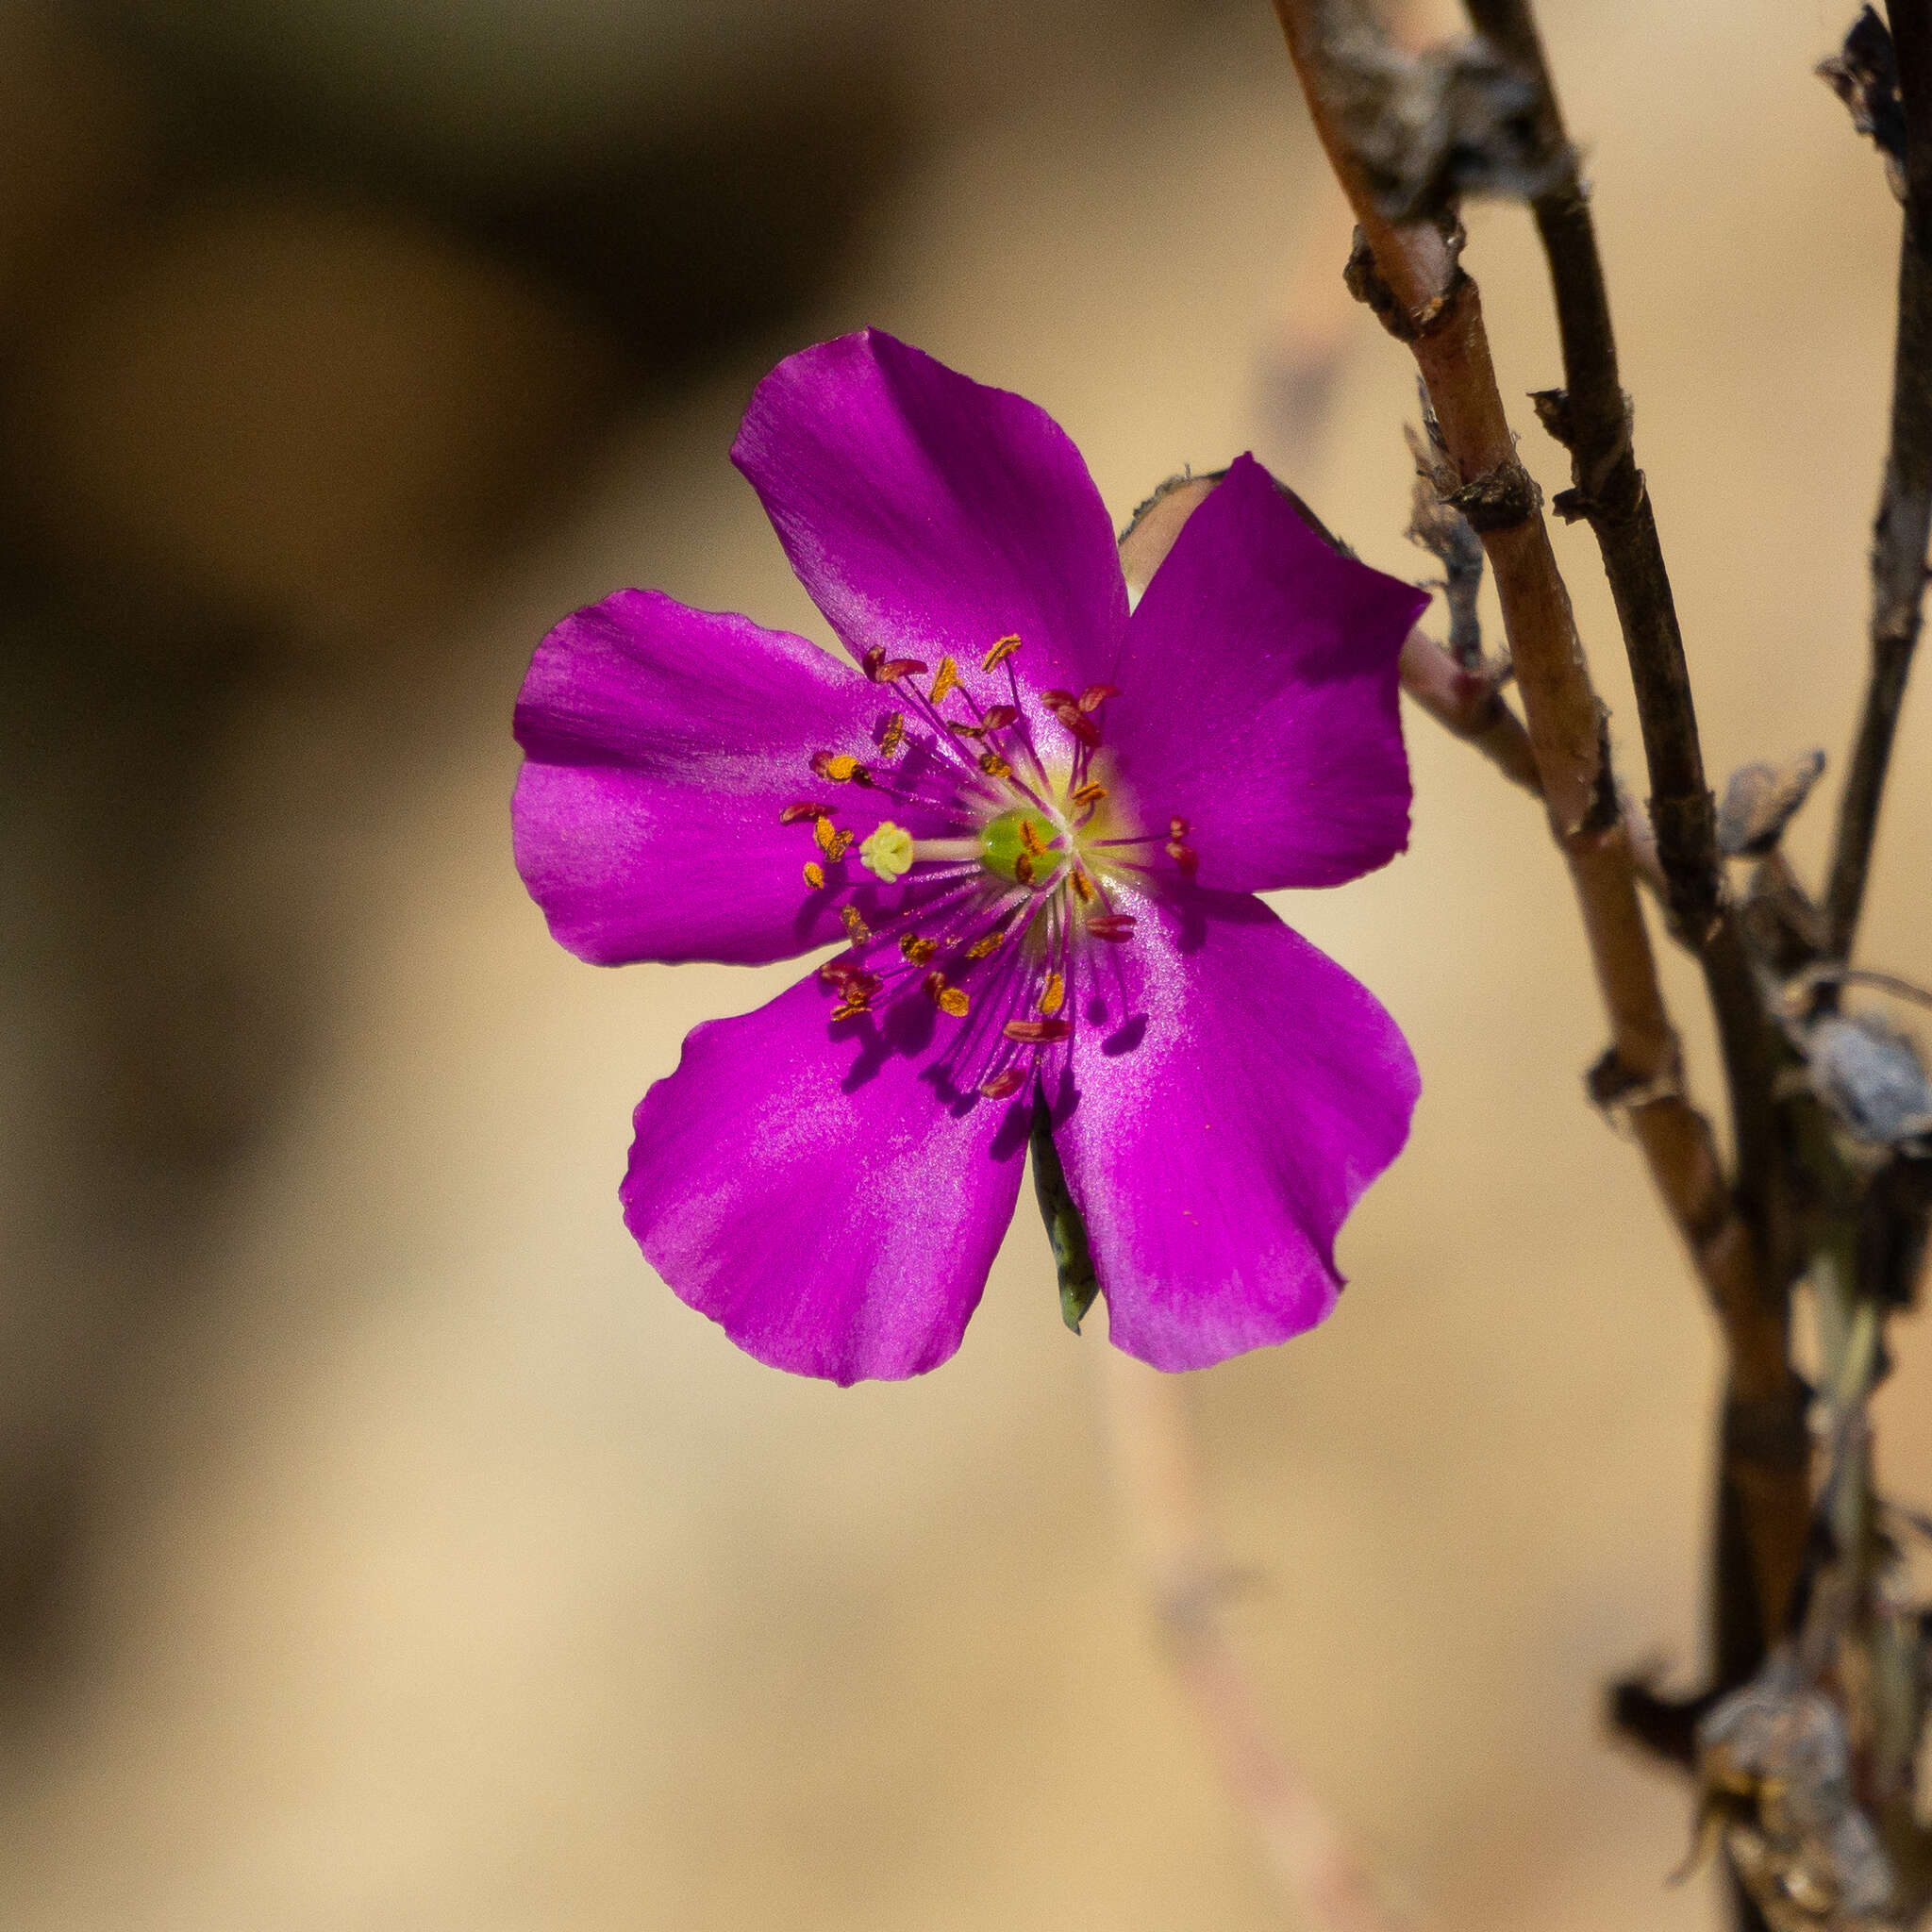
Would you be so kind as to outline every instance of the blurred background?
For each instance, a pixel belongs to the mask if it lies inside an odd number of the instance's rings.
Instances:
[[[960,1357],[921,1384],[837,1391],[760,1370],[655,1281],[617,1216],[630,1108],[698,1019],[762,1002],[791,971],[582,967],[549,942],[509,864],[510,706],[534,641],[564,611],[628,583],[825,638],[725,453],[752,383],[791,349],[872,321],[1045,406],[1072,431],[1119,517],[1169,473],[1254,448],[1377,565],[1420,579],[1432,564],[1407,545],[1411,363],[1339,289],[1347,233],[1262,0],[6,0],[0,30],[0,1924],[41,1932],[535,1932],[535,1928],[1268,1928],[1285,1921],[1165,1670],[1125,1546],[1099,1417],[1100,1322],[1064,1333],[1041,1232],[1024,1210]],[[1579,1074],[1603,1043],[1576,929],[1535,808],[1413,714],[1414,849],[1383,874],[1282,908],[1393,1008],[1425,1071],[1414,1141],[1343,1237],[1351,1291],[1318,1335],[1188,1379],[1219,1523],[1251,1586],[1230,1613],[1272,1723],[1411,1909],[1434,1927],[1691,1927],[1712,1923],[1707,1881],[1666,1888],[1690,1836],[1687,1796],[1604,1739],[1601,1685],[1645,1659],[1696,1674],[1714,1358],[1707,1319],[1629,1149],[1584,1103]],[[1883,439],[1897,217],[1875,158],[1809,71],[1847,25],[1845,6],[1549,0],[1544,23],[1574,129],[1588,146],[1640,440],[1677,586],[1713,772],[1822,743],[1834,762],[1790,848],[1815,869],[1863,674],[1864,551]],[[1867,963],[1925,973],[1932,708],[1908,703],[1864,934]],[[1471,248],[1509,395],[1559,379],[1540,261],[1520,212],[1474,210]],[[1908,1340],[1879,1415],[1890,1487],[1932,1504],[1932,1354]],[[1635,734],[1611,618],[1586,533],[1555,533],[1630,772]],[[1703,1094],[1717,1091],[1691,975],[1670,962]],[[1523,456],[1552,491],[1568,474],[1522,404]]]

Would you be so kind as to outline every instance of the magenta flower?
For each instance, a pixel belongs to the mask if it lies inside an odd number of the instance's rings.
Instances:
[[[838,955],[757,1012],[701,1025],[639,1107],[623,1203],[630,1232],[671,1288],[763,1362],[841,1382],[925,1372],[957,1349],[1014,1208],[1035,1105],[1043,1108],[1120,1347],[1163,1369],[1195,1368],[1306,1330],[1335,1305],[1337,1229],[1406,1139],[1419,1078],[1403,1037],[1375,999],[1252,894],[1342,882],[1386,862],[1407,843],[1409,787],[1397,711],[1397,652],[1424,598],[1324,545],[1246,456],[1195,512],[1132,614],[1107,512],[1076,449],[1044,412],[872,330],[794,355],[758,387],[734,448],[798,575],[860,670],[794,637],[630,590],[563,621],[538,648],[515,716],[525,762],[513,805],[518,868],[558,941],[589,961],[772,961],[843,940]]]

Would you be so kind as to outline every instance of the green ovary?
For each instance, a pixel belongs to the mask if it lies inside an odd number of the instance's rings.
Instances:
[[[1021,880],[1024,859],[1031,866],[1033,879],[1043,879],[1065,859],[1064,848],[1055,846],[1060,833],[1051,821],[1038,811],[1017,808],[990,820],[980,831],[982,863],[991,871],[1008,879]]]

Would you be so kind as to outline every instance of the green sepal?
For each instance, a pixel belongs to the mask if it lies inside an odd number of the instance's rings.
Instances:
[[[1055,1258],[1063,1320],[1075,1335],[1100,1290],[1085,1224],[1071,1196],[1052,1136],[1049,1112],[1043,1100],[1036,1100],[1030,1133],[1031,1164],[1036,1194]]]

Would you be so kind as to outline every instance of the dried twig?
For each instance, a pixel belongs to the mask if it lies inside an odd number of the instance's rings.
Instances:
[[[1623,390],[1607,291],[1586,188],[1569,141],[1528,0],[1465,0],[1474,25],[1533,87],[1540,150],[1550,158],[1545,180],[1529,197],[1553,285],[1565,375],[1564,388],[1536,396],[1539,418],[1571,454],[1573,484],[1552,506],[1567,520],[1587,519],[1598,542],[1632,673],[1651,788],[1649,807],[1673,923],[1700,957],[1722,1043],[1738,1157],[1738,1182],[1747,1214],[1762,1230],[1776,1226],[1772,1274],[1780,1282],[1794,1271],[1774,1096],[1776,1051],[1734,909],[1724,900],[1713,799],[1706,775],[1681,631],[1645,480],[1635,458],[1629,400]]]
[[[1219,1609],[1230,1574],[1208,1529],[1185,1408],[1186,1385],[1110,1348],[1102,1352],[1109,1434],[1115,1471],[1136,1550],[1176,1673],[1225,1787],[1265,1854],[1271,1873],[1295,1922],[1309,1932],[1392,1932],[1396,1923],[1378,1903],[1374,1881],[1339,1824],[1271,1736],[1255,1691],[1222,1626]]]
[[[1861,910],[1891,747],[1921,622],[1928,534],[1932,534],[1932,12],[1923,0],[1896,0],[1890,9],[1906,136],[1906,205],[1902,227],[1890,441],[1872,551],[1871,674],[1861,720],[1840,807],[1825,900],[1827,951],[1838,959],[1849,958]]]
[[[1351,263],[1351,284],[1413,352],[1459,485],[1450,499],[1479,530],[1493,573],[1551,826],[1569,864],[1611,1028],[1609,1103],[1624,1113],[1717,1310],[1730,1354],[1724,1459],[1751,1581],[1757,1641],[1780,1626],[1802,1556],[1807,1513],[1803,1389],[1790,1368],[1783,1297],[1767,1291],[1763,1256],[1725,1186],[1708,1123],[1684,1098],[1678,1045],[1665,1010],[1637,893],[1633,857],[1608,766],[1602,719],[1532,483],[1517,459],[1496,384],[1475,285],[1459,267],[1459,237],[1430,223],[1395,223],[1379,210],[1330,105],[1330,51],[1340,34],[1359,35],[1364,15],[1336,0],[1274,0],[1317,130],[1357,216],[1362,242]]]

